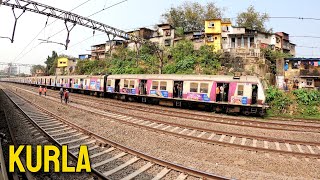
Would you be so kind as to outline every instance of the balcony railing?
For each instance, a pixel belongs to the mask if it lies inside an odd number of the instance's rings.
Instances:
[[[300,71],[300,77],[320,77],[320,69],[306,69],[308,70],[303,69],[301,70]]]

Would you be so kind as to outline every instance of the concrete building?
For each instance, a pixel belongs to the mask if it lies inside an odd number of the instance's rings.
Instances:
[[[99,44],[91,46],[91,59],[94,60],[103,60],[109,55],[110,55],[115,52],[116,48],[121,46],[125,46],[127,45],[126,41],[122,40],[111,40],[104,43]]]
[[[316,89],[320,90],[320,58],[286,58],[284,62],[283,68],[284,70],[284,77],[282,78],[284,81],[283,83],[287,85],[289,90],[297,88],[307,88]],[[279,86],[281,87],[281,82],[278,82]]]
[[[91,54],[82,54],[78,56],[80,60],[90,59],[91,58]]]
[[[75,58],[68,58],[62,57],[64,58],[60,58],[59,57],[57,66],[56,71],[56,75],[73,75],[75,72],[77,64],[77,59]]]

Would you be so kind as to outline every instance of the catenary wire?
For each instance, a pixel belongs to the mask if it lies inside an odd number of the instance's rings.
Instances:
[[[16,56],[12,62],[16,62],[18,57],[25,51],[27,47],[29,47],[32,42],[45,30],[45,28],[51,25],[57,21],[59,19],[56,19],[52,22],[48,24],[48,18],[46,22],[44,29],[43,27],[36,36],[26,45],[20,53]],[[76,9],[91,1],[92,0],[86,0],[86,1],[82,3],[70,10],[70,12],[71,12]],[[62,14],[62,13],[58,16],[60,17]],[[20,60],[19,58],[18,60]]]

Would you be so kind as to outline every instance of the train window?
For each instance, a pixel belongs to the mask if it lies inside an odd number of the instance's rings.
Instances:
[[[208,85],[209,87],[208,83],[200,83],[200,93],[208,93]]]
[[[167,85],[167,82],[165,81],[161,81],[160,84],[160,90],[167,90],[167,87],[166,89]]]
[[[158,90],[159,82],[157,81],[152,81],[152,89],[157,90]]]
[[[128,80],[124,80],[124,87],[127,88],[128,88],[129,82]]]
[[[130,88],[134,88],[135,82],[134,80],[130,80]]]
[[[107,86],[111,86],[111,80],[107,80]]]
[[[238,90],[237,94],[238,92],[238,96],[243,96],[244,86],[245,85],[238,85]]]
[[[198,83],[190,83],[190,92],[198,92]]]

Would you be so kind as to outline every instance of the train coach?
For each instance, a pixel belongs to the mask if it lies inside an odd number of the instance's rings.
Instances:
[[[264,88],[258,77],[254,76],[242,76],[212,75],[174,75],[164,74],[160,75],[152,74],[145,74],[141,75],[115,75],[93,76],[82,75],[74,76],[52,76],[13,78],[3,78],[2,81],[6,81],[39,86],[39,85],[46,86],[53,89],[65,88],[69,88],[71,92],[76,92],[86,94],[96,95],[100,97],[106,97],[128,101],[185,108],[198,109],[204,109],[210,111],[232,113],[241,113],[245,115],[255,115],[264,116],[268,107],[265,103],[265,97]]]

